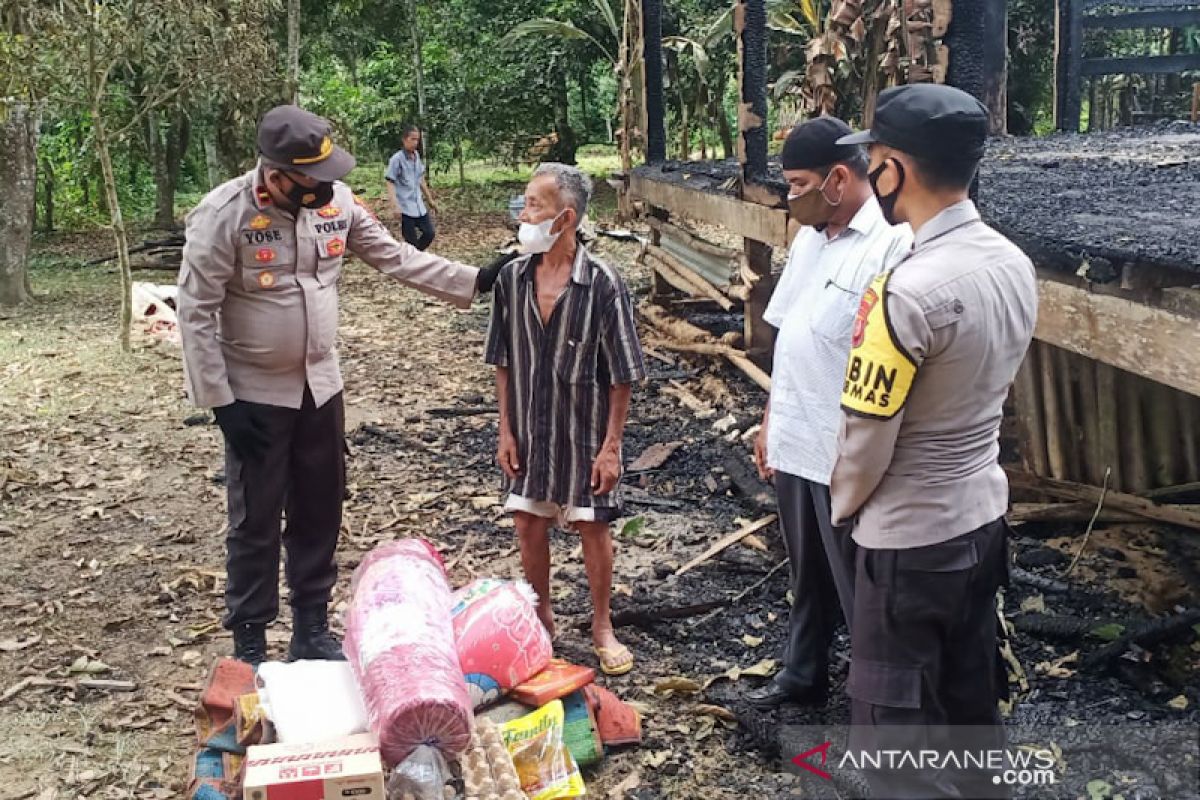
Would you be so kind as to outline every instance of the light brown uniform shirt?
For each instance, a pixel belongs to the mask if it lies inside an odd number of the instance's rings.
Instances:
[[[300,409],[306,384],[318,408],[343,389],[335,343],[338,320],[338,283],[345,254],[348,250],[376,269],[402,283],[466,309],[474,296],[477,270],[398,242],[343,183],[336,182],[332,203],[318,210],[301,209],[295,214],[276,207],[265,190],[260,167],[213,190],[187,217],[187,237],[179,279],[178,318],[182,337],[185,379],[190,400],[199,407],[218,407],[239,400]]]
[[[910,548],[942,542],[971,531],[1004,515],[1008,506],[1008,483],[998,460],[1002,407],[1032,337],[1038,309],[1034,265],[1017,246],[982,222],[973,203],[966,201],[945,209],[916,234],[913,252],[895,266],[882,291],[886,328],[898,349],[907,356],[912,381],[905,397],[897,394],[873,416],[848,410],[845,393],[838,455],[831,481],[832,516],[839,525],[857,517],[853,535],[857,544],[869,548]],[[852,348],[845,392],[851,392],[855,353]],[[863,338],[862,328],[856,328],[856,349]],[[874,379],[864,384],[869,390],[882,384]]]

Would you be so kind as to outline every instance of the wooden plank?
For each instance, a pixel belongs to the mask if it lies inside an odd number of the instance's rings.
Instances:
[[[743,352],[714,340],[708,332],[685,321],[672,318],[661,308],[651,305],[640,307],[642,317],[669,339],[660,343],[664,348],[687,352],[691,352],[723,356],[740,369],[766,391],[770,391],[770,376],[752,362]]]
[[[1200,397],[1200,320],[1173,311],[1148,305],[1118,296],[1090,292],[1085,289],[1043,277],[1039,279],[1040,310],[1035,335],[1038,339]]]
[[[679,289],[691,295],[705,297],[716,303],[725,311],[731,311],[734,307],[734,303],[714,286],[702,277],[691,270],[684,264],[669,253],[662,249],[653,245],[647,245],[647,254],[656,259],[659,269],[667,269],[663,276]],[[672,273],[685,285],[681,286],[672,279]]]
[[[1035,345],[1030,347],[1014,382],[1012,393],[1018,428],[1019,446],[1022,461],[1027,471],[1040,475],[1049,474],[1046,445],[1045,419],[1041,397],[1037,358],[1039,348]]]
[[[777,521],[777,515],[770,514],[725,536],[701,554],[681,567],[675,572],[675,576],[682,575],[750,535]]]
[[[1149,443],[1150,470],[1154,486],[1168,486],[1176,483],[1183,478],[1177,477],[1176,461],[1182,460],[1179,436],[1180,427],[1174,415],[1176,390],[1161,384],[1146,384],[1148,413],[1146,419]]]
[[[1096,369],[1098,362],[1079,356],[1071,356],[1078,379],[1078,397],[1082,434],[1081,449],[1083,464],[1083,473],[1088,483],[1099,485],[1103,484],[1105,472],[1104,457],[1101,439],[1101,430]]]
[[[1180,393],[1177,395],[1178,411],[1178,418],[1180,422],[1179,436],[1183,453],[1186,479],[1190,481],[1200,481],[1200,431],[1197,426],[1200,421],[1200,398]]]
[[[1125,375],[1118,385],[1118,403],[1121,459],[1123,463],[1123,486],[1127,491],[1142,492],[1150,488],[1147,465],[1142,407],[1143,388],[1145,381],[1134,376]]]
[[[764,316],[774,289],[774,284],[771,279],[771,247],[747,238],[746,243],[746,265],[751,276],[749,293],[744,304],[744,337],[747,353],[756,363],[769,367],[772,361],[777,330],[765,321]]]
[[[1038,341],[1039,353],[1038,361],[1045,419],[1046,441],[1048,461],[1048,473],[1051,477],[1064,478],[1068,472],[1062,417],[1062,408],[1059,396],[1059,384],[1056,378],[1054,348],[1050,345]]]
[[[1147,11],[1083,17],[1083,27],[1090,29],[1107,29],[1112,30],[1161,27],[1170,28],[1200,25],[1200,9],[1182,9],[1178,10],[1165,10]]]
[[[1117,390],[1117,370],[1104,362],[1093,361],[1096,372],[1096,385],[1097,411],[1099,419],[1098,437],[1100,469],[1101,474],[1107,469],[1111,469],[1110,484],[1115,487],[1123,487],[1122,468],[1119,433]]]
[[[713,257],[734,260],[738,259],[740,255],[738,251],[711,243],[697,235],[664,219],[650,217],[646,221],[649,226],[656,231],[687,244],[687,246],[697,251]],[[656,240],[654,244],[660,244]]]
[[[774,209],[728,196],[693,190],[687,187],[650,180],[636,173],[632,178],[631,185],[634,195],[650,205],[665,209],[674,215],[721,227],[736,235],[774,246],[786,247],[788,243],[787,228],[787,212],[781,209]]]
[[[1109,5],[1119,5],[1123,8],[1134,10],[1161,9],[1178,9],[1179,6],[1192,3],[1185,3],[1180,0],[1122,0],[1118,4],[1111,0],[1077,0],[1080,4],[1082,10],[1092,10],[1099,7]]]
[[[1064,503],[1014,503],[1010,511],[1006,516],[1011,523],[1088,523],[1096,511],[1096,502],[1066,502]],[[1102,523],[1119,523],[1144,522],[1144,517],[1130,512],[1107,508],[1102,509],[1095,521]],[[1200,505],[1177,505],[1175,508],[1194,514],[1200,513]]]
[[[1149,499],[1136,495],[1110,490],[1103,494],[1105,508],[1132,513],[1143,518],[1200,530],[1200,514],[1185,507],[1156,504]],[[1010,469],[1005,469],[1012,485],[1044,492],[1066,499],[1092,503],[1097,503],[1101,498],[1102,488],[1074,482],[1030,475]]]
[[[1062,431],[1066,460],[1066,473],[1064,477],[1074,481],[1088,482],[1084,474],[1083,435],[1077,399],[1078,357],[1064,350],[1057,348],[1052,351],[1054,358],[1054,373],[1058,383],[1058,394],[1062,418]]]
[[[1176,74],[1190,70],[1200,70],[1200,54],[1181,54],[1183,55],[1147,56],[1116,58],[1095,58],[1083,59],[1081,65],[1081,75],[1086,76],[1117,74]]]

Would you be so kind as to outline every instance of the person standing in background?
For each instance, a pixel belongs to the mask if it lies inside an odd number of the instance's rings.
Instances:
[[[405,241],[422,251],[426,250],[434,240],[436,233],[434,222],[430,212],[438,213],[437,202],[426,180],[426,168],[420,152],[422,134],[417,126],[409,124],[404,127],[402,139],[402,148],[391,157],[384,178],[391,186],[390,197],[395,211],[402,219],[402,235]]]

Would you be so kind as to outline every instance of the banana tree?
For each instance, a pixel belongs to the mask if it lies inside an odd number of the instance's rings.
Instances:
[[[591,0],[601,33],[598,37],[571,20],[540,18],[520,23],[507,34],[503,41],[513,42],[526,37],[540,37],[580,43],[596,51],[612,66],[619,86],[617,112],[620,119],[621,151],[622,170],[627,174],[632,170],[632,142],[637,132],[637,122],[645,105],[642,95],[643,41],[641,27],[642,13],[641,0],[623,0],[619,19],[614,0]],[[629,209],[621,208],[621,215],[626,217]]]

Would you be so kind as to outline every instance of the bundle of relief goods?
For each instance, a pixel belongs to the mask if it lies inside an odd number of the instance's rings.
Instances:
[[[417,538],[383,544],[367,555],[355,571],[351,584],[352,601],[346,615],[345,651],[363,695],[371,729],[376,733],[385,762],[399,764],[419,745],[431,745],[452,760],[468,746],[471,731],[472,705],[459,663],[451,617],[452,597],[441,558],[431,544]]]
[[[494,702],[504,694],[545,669],[553,654],[550,636],[536,615],[536,595],[527,583],[485,579],[479,579],[455,592],[452,615],[459,659],[475,709]]]

